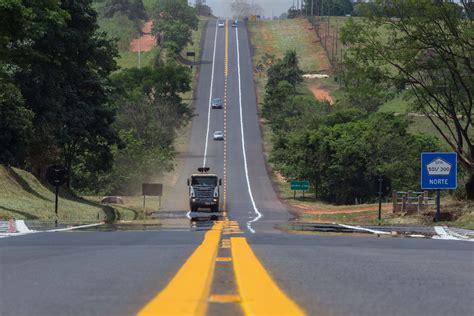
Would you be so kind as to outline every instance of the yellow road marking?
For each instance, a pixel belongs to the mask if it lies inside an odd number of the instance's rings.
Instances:
[[[211,295],[209,299],[210,302],[217,303],[233,303],[240,302],[241,298],[237,295],[233,295],[225,294],[223,295]]]
[[[227,108],[227,95],[228,73],[228,56],[229,44],[228,23],[228,19],[226,19],[225,26],[225,48],[224,69],[224,73],[225,77],[224,82],[224,135],[226,135],[224,138],[224,164],[223,168],[224,170],[223,181],[224,183],[223,188],[224,194],[223,199],[224,209],[227,210],[227,175],[226,171],[227,167],[227,118],[226,112]]]
[[[217,257],[216,260],[216,262],[228,262],[232,261],[232,258],[228,257]]]
[[[246,239],[242,237],[231,237],[232,249],[231,251],[234,262],[234,269],[240,296],[242,300],[241,305],[246,315],[305,315],[304,311],[299,308],[278,286],[273,280],[253,252],[248,244]]]
[[[138,316],[159,315],[204,315],[207,310],[207,299],[209,295],[211,286],[220,238],[223,222],[218,222],[206,233],[203,241],[188,259],[164,289],[154,298],[138,312]]]

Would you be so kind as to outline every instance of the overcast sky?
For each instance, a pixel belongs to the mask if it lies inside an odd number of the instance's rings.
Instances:
[[[287,11],[292,6],[293,2],[297,3],[297,0],[253,0],[256,5],[257,3],[265,10],[264,15],[270,17],[273,11],[273,16],[278,16],[282,13]],[[206,0],[206,4],[212,8],[214,15],[218,16],[227,17],[231,17],[232,13],[230,9],[230,4],[235,0]],[[248,0],[251,4],[252,0]]]

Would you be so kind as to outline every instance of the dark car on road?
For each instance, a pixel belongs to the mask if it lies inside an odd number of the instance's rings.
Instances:
[[[236,19],[234,22],[233,20],[232,27],[237,27],[238,26],[238,22]]]
[[[218,98],[214,98],[211,103],[211,107],[214,109],[222,109],[223,107],[223,103],[222,99]]]

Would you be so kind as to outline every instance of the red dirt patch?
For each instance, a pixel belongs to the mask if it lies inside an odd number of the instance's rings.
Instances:
[[[153,25],[153,21],[148,21],[143,25],[142,30],[143,35],[140,38],[134,39],[131,41],[129,50],[133,52],[139,52],[137,51],[147,52],[151,50],[155,47],[156,47],[156,38],[152,35],[151,34],[151,30]]]
[[[310,85],[309,87],[311,91],[316,98],[321,101],[327,101],[331,104],[334,104],[334,101],[330,94],[329,90],[321,87],[318,85]]]
[[[374,211],[378,210],[378,206],[366,207],[356,207],[349,209],[335,209],[331,210],[327,209],[322,209],[314,208],[308,205],[304,205],[298,204],[293,206],[297,207],[296,208],[300,209],[305,213],[315,215],[320,215],[343,214],[347,214],[364,212],[369,211]],[[390,206],[388,205],[383,205],[381,210],[391,210]]]

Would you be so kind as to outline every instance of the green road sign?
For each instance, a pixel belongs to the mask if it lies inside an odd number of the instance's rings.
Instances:
[[[291,184],[291,190],[296,191],[308,191],[309,189],[309,181],[291,181],[290,186]]]

